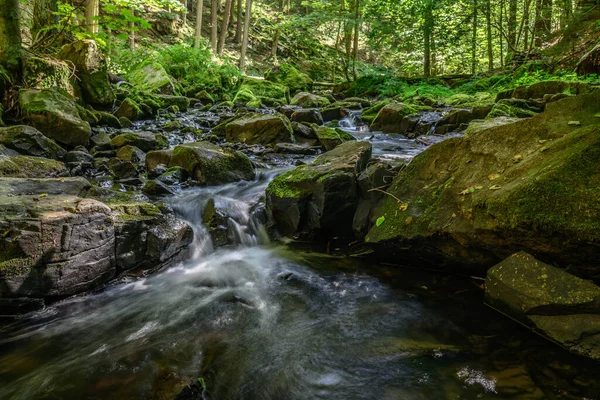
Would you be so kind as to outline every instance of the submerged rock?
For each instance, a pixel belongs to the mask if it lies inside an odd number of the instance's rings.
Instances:
[[[366,240],[382,259],[396,259],[400,253],[418,255],[429,260],[485,270],[510,254],[523,249],[559,263],[574,263],[589,268],[588,274],[599,275],[597,255],[600,241],[600,186],[594,184],[600,177],[597,161],[600,157],[600,125],[596,115],[600,110],[600,91],[588,94],[567,98],[548,104],[546,111],[532,118],[473,132],[464,137],[451,138],[432,146],[417,156],[397,177],[378,206],[376,212],[381,223],[370,228]],[[580,126],[569,125],[569,121],[579,121]]]
[[[50,88],[52,89],[38,90],[24,89],[19,92],[19,101],[21,109],[26,119],[30,121],[32,125],[46,136],[60,143],[68,146],[87,145],[91,135],[91,128],[88,122],[81,119],[74,99],[66,92],[58,88]]]
[[[336,234],[347,235],[351,231],[352,219],[358,203],[357,177],[366,167],[371,155],[372,145],[367,142],[348,142],[318,157],[313,164],[301,166],[274,179],[267,188],[267,208],[272,213],[275,225],[280,234],[287,236],[301,235],[311,237],[319,235],[327,236]]]
[[[581,279],[562,270],[539,261],[527,253],[521,252],[509,257],[489,270],[486,279],[486,304],[521,323],[545,337],[578,354],[594,359],[600,359],[600,288],[590,281]]]

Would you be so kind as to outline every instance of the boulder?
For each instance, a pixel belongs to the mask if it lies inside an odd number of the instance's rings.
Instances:
[[[352,135],[338,128],[320,127],[314,130],[318,140],[325,150],[329,151],[332,150],[341,144],[345,142],[352,141],[356,140]]]
[[[130,161],[135,163],[140,162],[144,162],[146,155],[142,150],[137,147],[130,145],[126,145],[118,149],[116,153],[116,157],[124,161]]]
[[[544,81],[542,82],[538,82],[531,85],[517,87],[517,88],[499,93],[496,98],[496,102],[501,100],[510,98],[526,100],[533,99],[542,99],[545,95],[550,94],[568,93],[572,95],[585,94],[593,89],[588,84],[581,82],[553,81]]]
[[[154,62],[156,63],[148,64],[135,70],[129,74],[128,79],[138,90],[151,93],[169,95],[179,95],[179,94],[174,81],[160,63]]]
[[[24,156],[14,156],[0,155],[0,177],[29,178],[43,178],[62,177],[70,175],[64,163],[60,161],[40,157]]]
[[[313,155],[317,154],[317,149],[305,145],[290,143],[279,143],[274,146],[274,150],[276,153],[287,154],[296,154],[309,155]]]
[[[456,266],[481,272],[518,250],[525,250],[543,259],[559,263],[580,265],[586,275],[600,275],[596,255],[600,249],[600,186],[593,183],[600,179],[600,172],[597,161],[600,156],[600,125],[596,115],[600,110],[600,91],[567,98],[548,104],[544,113],[516,122],[471,132],[463,137],[451,138],[432,146],[415,157],[409,165],[401,171],[378,206],[376,212],[383,222],[370,228],[366,240],[381,258],[392,260],[400,255],[417,254],[440,265]]]
[[[131,132],[118,135],[112,138],[110,142],[111,146],[116,149],[129,145],[134,146],[144,151],[150,151],[168,147],[169,146],[167,138],[165,136],[145,131],[138,132]]]
[[[168,165],[170,167],[180,167],[186,171],[191,178],[203,184],[210,185],[216,185],[244,180],[250,180],[254,179],[254,168],[251,161],[243,153],[226,150],[207,142],[198,142],[183,144],[175,147],[172,152]],[[147,156],[147,161],[151,154],[150,152]]]
[[[373,131],[379,131],[387,133],[397,133],[401,132],[401,123],[404,118],[417,112],[417,109],[412,105],[401,103],[389,103],[380,109],[372,123],[370,129]]]
[[[0,263],[0,297],[9,298],[27,297],[34,298],[60,298],[85,291],[107,281],[115,275],[114,230],[110,217],[110,209],[99,201],[78,197],[90,185],[84,178],[44,179],[22,179],[0,178],[0,227],[3,234],[0,238],[0,247],[2,255]]]
[[[81,119],[74,99],[66,92],[58,88],[53,88],[49,89],[39,90],[24,89],[19,92],[19,103],[24,116],[36,128],[46,136],[61,144],[69,146],[87,145],[91,135],[91,128],[88,122]]]
[[[128,179],[137,177],[139,174],[134,164],[130,161],[125,161],[121,159],[117,158],[111,158],[108,162],[108,167],[113,176],[117,179],[120,180]]]
[[[313,85],[313,81],[307,74],[299,72],[294,66],[287,64],[282,64],[273,67],[264,74],[265,80],[275,82],[289,88],[289,90],[293,93],[304,90],[308,90]]]
[[[253,144],[272,145],[282,142],[293,142],[293,134],[291,124],[287,118],[280,114],[256,114],[250,113],[225,124],[224,129],[224,133],[228,142],[240,142],[248,144]]]
[[[291,120],[295,122],[301,122],[314,123],[318,125],[323,125],[323,118],[320,112],[314,109],[297,109],[291,116]]]
[[[160,196],[173,195],[175,192],[164,183],[158,180],[149,180],[143,185],[142,191],[145,195],[150,196]]]
[[[526,118],[531,117],[543,111],[544,107],[526,100],[520,99],[513,98],[507,99],[499,100],[493,107],[488,115],[488,118],[506,117]]]
[[[267,207],[273,218],[275,226],[279,233],[285,236],[299,236],[313,238],[320,236],[328,237],[338,234],[347,236],[351,231],[352,221],[358,202],[357,177],[366,167],[371,155],[372,147],[370,143],[354,141],[342,144],[335,149],[319,156],[313,164],[304,165],[277,177],[267,186]]]
[[[24,52],[23,63],[23,82],[25,87],[35,89],[48,89],[54,87],[59,87],[64,89],[72,96],[78,97],[80,89],[77,84],[73,84],[71,79],[72,75],[72,68],[64,61],[56,59],[36,57]]]
[[[272,106],[278,105],[275,103],[279,103],[279,105],[287,104],[289,97],[289,89],[285,86],[265,80],[249,77],[245,77],[233,101],[233,102],[246,105],[247,104],[258,100],[269,104]]]
[[[177,106],[178,109],[183,112],[187,110],[190,106],[190,99],[184,96],[180,96],[166,95],[160,94],[156,96],[159,101],[162,108],[168,108],[172,106]]]
[[[600,361],[600,288],[591,281],[584,280],[568,273],[563,270],[541,262],[525,252],[519,252],[509,257],[489,270],[487,274],[485,289],[486,304],[519,322],[541,335],[577,354]]]
[[[116,99],[113,89],[109,81],[106,61],[97,44],[94,40],[87,39],[78,41],[66,45],[61,48],[58,54],[59,59],[70,61],[76,69],[76,74],[79,79],[82,95],[85,102],[94,106],[105,107],[111,107]]]
[[[368,124],[371,124],[377,116],[380,110],[387,105],[392,102],[389,100],[383,100],[378,102],[377,102],[369,107],[364,109],[360,116],[361,120]]]
[[[147,171],[151,171],[155,169],[159,165],[168,165],[171,159],[173,150],[163,150],[151,151],[146,154],[145,160],[145,164]]]
[[[45,136],[35,128],[23,125],[18,125],[5,128],[0,128],[0,143],[6,147],[14,150],[24,155],[49,158],[54,159],[63,159],[67,152],[53,140]]]
[[[330,101],[325,97],[306,92],[298,92],[291,100],[289,104],[299,106],[305,108],[319,108],[324,107],[330,104]]]
[[[140,119],[144,115],[138,104],[133,100],[129,98],[125,98],[119,106],[116,112],[115,111],[115,116],[120,119],[124,118],[131,121],[135,121]],[[123,125],[129,125],[127,124],[122,124]]]

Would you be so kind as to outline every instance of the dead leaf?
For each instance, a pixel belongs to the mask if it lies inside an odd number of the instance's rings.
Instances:
[[[501,189],[501,186],[497,185],[493,185],[495,186],[492,186],[488,189],[493,190],[497,190]]]
[[[497,174],[492,174],[488,176],[488,179],[491,181],[493,181],[499,178],[502,175],[495,173]]]
[[[404,203],[400,205],[399,208],[400,211],[406,211],[408,208],[409,204],[408,203]]]

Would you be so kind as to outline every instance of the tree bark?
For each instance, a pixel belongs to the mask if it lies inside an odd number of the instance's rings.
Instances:
[[[424,36],[424,76],[428,77],[431,76],[431,37],[434,25],[433,8],[433,0],[427,0],[425,5],[424,16],[424,26],[423,30]]]
[[[135,49],[135,26],[133,21],[130,21],[128,25],[129,25],[130,30],[129,41],[129,46],[131,51],[134,51]],[[133,16],[134,14],[135,16],[135,11],[132,7],[131,11]]]
[[[58,24],[58,17],[54,14],[58,9],[56,0],[34,0],[33,9],[32,27],[31,30],[33,40],[35,41],[39,34],[45,29],[44,33],[48,32],[47,28]]]
[[[487,44],[488,66],[488,70],[491,71],[494,69],[493,46],[492,28],[491,19],[491,0],[486,0],[486,22]]]
[[[4,67],[13,79],[13,82],[19,82],[22,71],[22,44],[20,28],[20,15],[19,0],[0,0],[0,66]]]
[[[198,50],[200,45],[201,35],[202,26],[203,6],[203,0],[197,0],[196,19],[195,34],[194,45],[194,49]]]
[[[183,7],[184,9],[182,13],[182,19],[184,27],[186,24],[187,26],[187,18],[188,4],[188,0],[182,0]]]
[[[353,80],[357,80],[356,63],[358,56],[359,37],[360,25],[360,0],[355,0],[354,28],[353,48],[352,52],[353,66]]]
[[[478,4],[477,0],[473,0],[473,18],[472,35],[471,62],[471,73],[474,75],[477,69],[477,40],[478,18]]]
[[[517,15],[517,0],[509,0],[508,30],[508,58],[511,59],[516,45]]]
[[[89,34],[96,35],[98,32],[98,23],[97,18],[99,14],[99,0],[86,0],[85,17],[86,25],[86,29]]]
[[[211,17],[210,15],[211,34],[210,36],[212,49],[215,53],[217,50],[217,40],[218,18],[219,0],[212,0],[211,5]]]
[[[499,26],[498,33],[500,52],[500,60],[501,68],[504,68],[504,41],[503,37],[504,29],[503,25],[504,21],[504,1],[506,0],[500,0]]]
[[[244,24],[243,33],[243,37],[241,50],[240,63],[240,70],[245,73],[246,61],[246,55],[248,43],[248,39],[251,13],[252,5],[252,0],[246,0],[246,6]]]
[[[236,29],[235,40],[236,44],[241,42],[242,30],[242,25],[243,27],[242,20],[243,11],[242,8],[242,0],[237,0],[237,6]]]
[[[229,22],[230,18],[230,14],[232,10],[232,6],[233,0],[226,0],[224,13],[222,21],[221,32],[218,45],[218,49],[217,53],[221,55],[224,49],[225,41],[227,35]]]

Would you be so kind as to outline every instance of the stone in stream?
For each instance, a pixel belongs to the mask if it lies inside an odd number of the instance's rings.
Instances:
[[[69,172],[66,168],[64,163],[60,161],[38,157],[15,155],[17,156],[0,155],[0,177],[29,178],[48,178],[69,176]]]
[[[326,236],[338,234],[347,235],[351,231],[352,221],[358,202],[357,177],[366,167],[371,155],[371,143],[354,141],[341,144],[335,149],[319,156],[313,164],[301,166],[277,177],[267,187],[267,207],[273,218],[275,226],[279,233],[285,236],[294,236],[298,235],[310,237],[322,235]]]
[[[138,120],[142,117],[143,113],[138,104],[132,99],[126,97],[121,103],[115,113],[115,115],[119,120],[121,122],[122,126],[126,128],[132,125],[127,122],[123,123],[124,120],[129,121],[129,122]]]
[[[323,118],[320,112],[314,109],[298,109],[292,114],[290,119],[295,122],[299,122],[314,123],[319,125],[323,125]]]
[[[253,144],[272,145],[283,142],[294,142],[293,133],[290,121],[286,117],[281,114],[266,114],[268,115],[250,113],[237,118],[230,122],[225,123],[223,132],[228,142],[239,142],[251,145]]]
[[[319,142],[325,150],[329,151],[335,148],[345,142],[352,141],[356,140],[350,133],[346,132],[341,129],[337,128],[323,127],[315,127],[315,133]]]
[[[545,112],[528,119],[470,132],[463,137],[450,138],[430,147],[418,155],[398,175],[377,207],[375,213],[380,222],[371,226],[365,240],[381,259],[396,260],[399,255],[411,254],[444,265],[482,272],[516,251],[524,250],[562,265],[577,264],[583,276],[600,276],[597,254],[600,250],[600,189],[596,183],[600,178],[600,124],[596,116],[600,109],[600,90],[587,94],[563,99],[547,105]],[[571,126],[568,121],[579,121],[581,126]]]
[[[389,103],[381,108],[377,114],[370,127],[371,131],[379,131],[387,133],[401,133],[401,124],[404,118],[416,113],[418,110],[415,106],[403,103]]]
[[[66,151],[53,140],[45,136],[35,128],[23,125],[18,125],[5,128],[0,128],[0,144],[16,151],[23,155],[41,157],[60,160],[66,156]]]
[[[116,153],[116,157],[124,161],[130,161],[136,163],[145,161],[146,155],[142,150],[137,147],[130,145],[126,145],[118,149]]]
[[[86,39],[77,41],[66,45],[61,48],[57,58],[70,61],[76,69],[76,73],[83,97],[85,102],[94,106],[107,107],[111,107],[116,99],[115,94],[109,81],[106,62],[96,42],[93,40]]]
[[[317,154],[318,148],[317,149],[303,145],[296,144],[290,143],[279,143],[274,146],[274,150],[276,153],[287,154],[313,155]]]
[[[325,97],[306,92],[299,92],[291,99],[290,104],[292,105],[299,106],[305,108],[317,108],[324,107],[330,104],[330,101]]]
[[[164,95],[160,94],[156,96],[160,103],[161,107],[166,108],[173,106],[177,106],[178,110],[183,112],[187,111],[190,106],[190,99],[184,96]]]
[[[143,131],[139,132],[134,132],[124,133],[116,136],[111,139],[110,143],[113,148],[117,149],[127,145],[135,146],[143,151],[148,151],[166,148],[169,146],[168,139],[163,135],[157,134],[150,132]]]
[[[19,93],[19,103],[25,119],[46,136],[61,144],[73,147],[79,145],[87,145],[91,135],[91,128],[89,124],[80,117],[78,109],[74,99],[65,91],[59,88],[53,88],[44,90],[22,89]]]
[[[507,315],[545,337],[576,353],[596,360],[600,359],[600,287],[589,281],[579,278],[553,266],[540,262],[527,253],[519,252],[509,257],[489,270],[487,274],[485,296],[487,305]]]
[[[157,62],[149,64],[135,70],[128,75],[128,80],[141,91],[155,94],[170,95],[177,95],[179,94],[173,79],[167,72],[163,66],[160,63]]]

